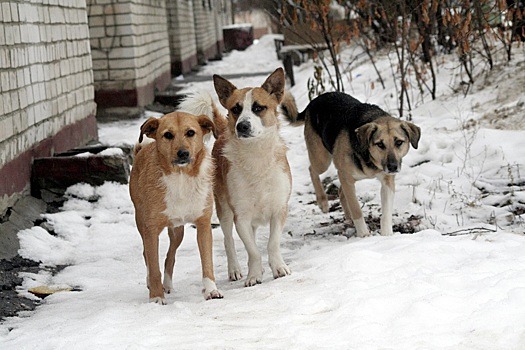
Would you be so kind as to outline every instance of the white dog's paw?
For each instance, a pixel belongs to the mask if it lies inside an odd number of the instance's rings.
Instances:
[[[249,287],[257,285],[262,283],[262,274],[256,276],[252,276],[248,275],[245,282],[245,287]]]
[[[382,235],[380,236],[389,236],[393,235],[393,231],[392,227],[388,227],[386,228],[381,228],[380,234]]]
[[[366,230],[362,231],[364,230],[356,230],[356,236],[360,238],[367,237],[371,235],[370,231],[367,228]]]
[[[162,305],[166,305],[167,303],[166,299],[162,297],[153,297],[155,298],[150,298],[149,301],[150,303],[154,303]]]
[[[215,290],[207,291],[205,290],[203,291],[204,297],[206,300],[217,299],[222,299],[223,297],[223,295],[221,291],[217,289],[213,289]]]
[[[283,277],[291,274],[291,271],[289,267],[283,262],[281,262],[281,263],[273,265],[271,265],[273,276],[275,278]]]
[[[257,284],[261,284],[262,283],[263,273],[264,271],[260,260],[255,261],[250,264],[249,262],[249,270],[248,275],[245,281],[245,286],[248,287],[253,286]]]
[[[363,218],[359,218],[361,219],[354,220],[355,230],[356,228],[356,233],[357,237],[363,238],[364,237],[370,236],[371,233],[370,232]]]
[[[231,268],[228,268],[228,273],[230,282],[231,281],[237,281],[241,279],[243,277],[240,266],[236,265]]]

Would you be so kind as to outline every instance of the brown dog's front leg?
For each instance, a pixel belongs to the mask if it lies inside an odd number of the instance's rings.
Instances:
[[[173,286],[172,279],[175,260],[176,251],[182,242],[184,235],[184,226],[182,225],[174,228],[169,226],[168,230],[168,234],[170,239],[170,245],[166,256],[164,268],[163,288],[165,293],[169,294],[173,290]]]
[[[159,267],[159,256],[158,252],[159,238],[160,230],[157,234],[150,231],[143,235],[144,251],[148,273],[148,285],[150,302],[153,302],[165,305],[166,302],[161,281],[161,273]]]
[[[203,292],[205,299],[215,299],[223,297],[222,293],[217,289],[215,282],[213,266],[213,255],[212,248],[213,242],[211,228],[210,218],[203,218],[196,221],[197,231],[197,239],[200,255],[202,267],[202,272],[204,288]]]

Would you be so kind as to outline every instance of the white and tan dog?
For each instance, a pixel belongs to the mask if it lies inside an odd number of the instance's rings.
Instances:
[[[197,117],[186,113],[174,112],[159,118],[149,118],[141,127],[139,142],[134,151],[135,158],[130,178],[130,194],[135,207],[135,216],[137,227],[143,240],[145,261],[147,268],[147,283],[151,302],[166,304],[164,292],[169,293],[173,290],[172,277],[176,250],[181,244],[184,233],[184,223],[194,223],[197,228],[197,239],[201,259],[204,289],[203,291],[205,299],[222,298],[222,294],[216,287],[213,269],[212,249],[211,217],[213,209],[213,187],[212,183],[214,168],[209,151],[204,147],[203,136],[214,131],[214,125],[208,117],[203,115]],[[159,266],[159,236],[164,227],[168,227],[170,245],[165,261],[164,279],[162,284]],[[156,141],[142,146],[143,134]]]
[[[287,148],[279,133],[278,108],[283,98],[285,82],[284,72],[280,67],[268,77],[261,87],[239,89],[225,79],[217,75],[213,77],[215,88],[222,106],[228,110],[228,118],[224,117],[213,103],[209,95],[196,95],[188,99],[184,104],[185,110],[192,110],[191,105],[197,108],[205,103],[209,106],[207,114],[214,120],[219,137],[215,143],[212,154],[216,165],[214,192],[217,211],[223,233],[228,262],[228,271],[230,280],[238,280],[242,278],[241,269],[238,262],[232,232],[234,225],[248,253],[248,274],[244,286],[252,286],[262,282],[263,270],[261,256],[256,244],[256,229],[262,225],[270,224],[270,234],[268,244],[269,264],[275,279],[290,274],[290,269],[283,260],[280,250],[281,236],[288,212],[288,202],[291,191],[291,174],[286,155]]]

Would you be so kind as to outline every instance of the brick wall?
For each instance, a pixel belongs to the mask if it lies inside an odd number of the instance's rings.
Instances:
[[[178,1],[167,1],[168,27],[171,58],[171,71],[174,76],[190,72],[192,68],[197,65],[197,52],[195,26],[193,14],[193,0],[182,0]]]
[[[36,156],[44,156],[76,146],[96,137],[95,109],[92,70],[85,0],[70,0],[26,1],[0,1],[0,213],[13,202],[17,194],[27,190],[29,180],[31,159]],[[67,139],[73,135],[76,139]]]
[[[216,18],[217,18],[216,23],[217,40],[217,44],[219,48],[219,52],[223,52],[224,48],[223,27],[229,25],[233,24],[232,11],[232,2],[228,0],[218,0],[215,8]]]
[[[214,4],[216,7],[216,1],[200,0],[193,0],[195,29],[196,35],[197,56],[199,64],[204,64],[210,58],[217,56],[218,52],[216,44],[217,40],[216,21],[217,20],[214,11]]]
[[[88,0],[88,12],[92,54],[93,58],[93,69],[95,88],[95,99],[99,107],[128,107],[143,106],[153,101],[155,89],[162,90],[168,85],[171,79],[170,70],[170,61],[166,7],[166,0]]]

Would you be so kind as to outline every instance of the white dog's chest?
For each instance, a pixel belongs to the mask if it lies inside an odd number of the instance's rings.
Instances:
[[[201,216],[206,208],[211,188],[211,181],[208,168],[212,165],[210,159],[205,159],[202,165],[198,176],[190,176],[186,174],[172,174],[163,176],[161,180],[166,189],[165,196],[166,209],[162,214],[166,215],[173,225],[177,226],[192,222]]]
[[[291,188],[290,179],[283,169],[278,167],[274,167],[262,174],[258,173],[247,174],[245,171],[232,167],[228,175],[228,187],[233,190],[230,192],[232,204],[237,212],[249,211],[254,220],[264,223],[268,221],[273,213],[280,212],[287,203],[289,198]]]

